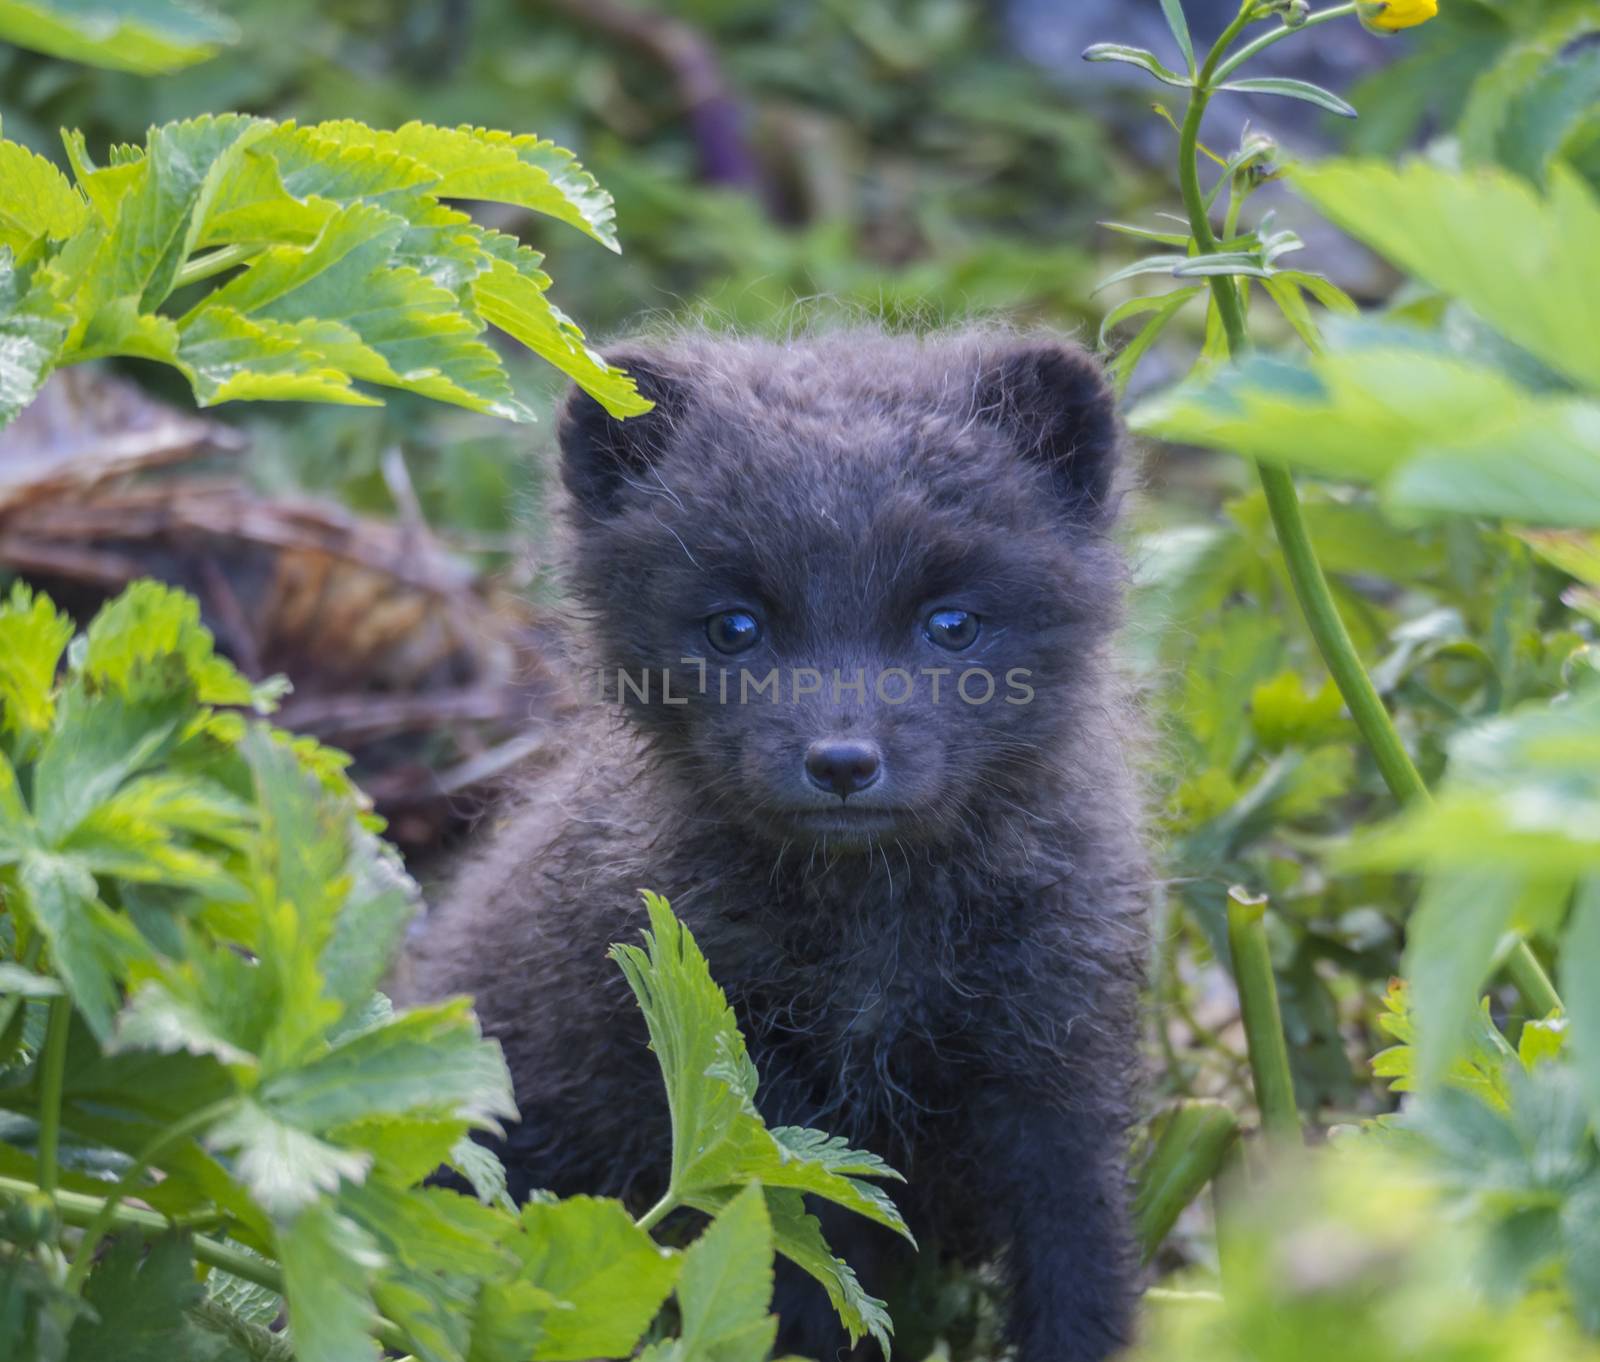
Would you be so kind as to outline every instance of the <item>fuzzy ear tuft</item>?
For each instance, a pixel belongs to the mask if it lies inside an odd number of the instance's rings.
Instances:
[[[564,401],[558,419],[562,480],[573,498],[589,515],[604,519],[618,513],[626,486],[644,476],[664,451],[672,429],[687,407],[690,382],[674,362],[650,350],[627,347],[605,353],[606,363],[626,370],[634,379],[639,393],[655,404],[651,411],[624,419],[613,417],[595,399],[575,387]]]
[[[1049,470],[1054,484],[1072,515],[1092,525],[1110,521],[1114,510],[1113,488],[1121,441],[1114,395],[1098,362],[1080,347],[1062,340],[1024,341],[986,362],[976,390],[980,415],[998,424],[1012,439],[1024,458]]]

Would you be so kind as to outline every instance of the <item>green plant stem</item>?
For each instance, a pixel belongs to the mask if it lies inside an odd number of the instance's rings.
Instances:
[[[665,1195],[635,1221],[637,1228],[647,1231],[651,1230],[663,1220],[678,1204],[677,1197],[670,1187]]]
[[[1271,958],[1264,927],[1265,901],[1230,896],[1227,908],[1228,936],[1257,1101],[1264,1132],[1280,1142],[1298,1144],[1302,1136]]]
[[[95,1251],[100,1241],[112,1226],[117,1209],[123,1200],[135,1191],[145,1173],[164,1151],[208,1127],[237,1106],[239,1098],[231,1097],[196,1111],[158,1134],[139,1154],[123,1173],[89,1225],[73,1258],[66,1281],[66,1290],[76,1293],[91,1268]]]
[[[1144,1263],[1150,1262],[1179,1216],[1211,1180],[1239,1133],[1237,1119],[1224,1103],[1212,1100],[1188,1100],[1163,1116],[1154,1145],[1139,1174],[1133,1209],[1135,1230]]]
[[[67,1044],[72,1012],[71,998],[63,996],[52,999],[49,1007],[47,1031],[41,1059],[40,1106],[37,1150],[40,1173],[39,1190],[52,1197],[57,1197],[59,1139]]]
[[[1526,1003],[1541,1017],[1562,1008],[1561,999],[1550,977],[1525,941],[1518,938],[1505,959],[1505,971]]]
[[[226,246],[190,260],[178,270],[174,277],[171,292],[175,292],[194,283],[199,282],[242,264],[262,253],[267,247],[259,242]]]
[[[1427,788],[1408,753],[1345,628],[1312,543],[1292,477],[1283,467],[1261,463],[1256,467],[1294,591],[1313,639],[1388,787],[1401,805],[1429,798]],[[1250,20],[1252,5],[1248,1],[1215,43],[1199,73],[1180,132],[1180,189],[1198,254],[1213,254],[1217,249],[1199,180],[1198,141],[1201,122],[1217,81],[1253,53],[1297,30],[1279,30],[1253,42],[1224,64],[1221,57]],[[1560,999],[1526,941],[1519,941],[1507,958],[1507,972],[1527,1002],[1544,1013],[1561,1006]],[[1231,356],[1246,354],[1250,343],[1239,293],[1232,276],[1212,275],[1209,283]],[[1312,19],[1322,22],[1354,11],[1353,5],[1323,12]]]
[[[1308,28],[1340,18],[1355,14],[1357,7],[1353,0],[1312,14],[1297,28],[1291,28],[1285,25],[1254,39],[1218,65],[1212,78],[1218,82],[1225,80],[1232,72],[1267,48],[1282,40]]]
[[[197,1234],[191,1236],[191,1247],[195,1259],[283,1295],[284,1281],[280,1266],[224,1243]],[[193,1218],[165,1216],[159,1213],[118,1204],[110,1217],[114,1225],[158,1233],[189,1228]],[[104,1208],[105,1198],[62,1190],[54,1195],[59,1216],[63,1224],[89,1228]],[[381,1317],[373,1321],[370,1333],[388,1348],[404,1354],[412,1350],[411,1342],[393,1323]],[[41,1189],[24,1180],[0,1176],[0,1194],[23,1198]]]

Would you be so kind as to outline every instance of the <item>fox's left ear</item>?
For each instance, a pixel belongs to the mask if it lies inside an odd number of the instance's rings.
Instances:
[[[1075,518],[1097,525],[1110,521],[1115,511],[1114,482],[1122,442],[1114,395],[1100,364],[1083,349],[1066,341],[1049,340],[1022,341],[985,359],[977,387],[977,415],[999,425],[1015,443],[1023,457],[1047,469],[1058,492]]]

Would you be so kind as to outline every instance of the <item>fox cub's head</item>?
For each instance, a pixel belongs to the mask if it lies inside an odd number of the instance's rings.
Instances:
[[[574,589],[593,626],[599,675],[588,678],[591,692],[622,703],[657,755],[715,815],[775,840],[864,849],[876,840],[940,838],[962,819],[1025,801],[1048,771],[1071,759],[1072,738],[1094,724],[1100,653],[1116,614],[1121,570],[1106,533],[1114,513],[1118,431],[1111,395],[1095,362],[1070,343],[976,333],[920,341],[857,333],[786,345],[696,338],[611,352],[656,405],[650,413],[619,422],[581,392],[569,397],[561,418],[562,477],[572,499]]]

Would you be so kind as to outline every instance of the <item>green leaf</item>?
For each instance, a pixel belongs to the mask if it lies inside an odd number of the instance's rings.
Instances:
[[[380,1352],[367,1332],[373,1315],[369,1285],[372,1275],[384,1262],[370,1236],[326,1201],[317,1201],[306,1208],[278,1235],[296,1362],[375,1362]]]
[[[410,158],[435,171],[440,177],[429,191],[443,198],[476,199],[517,205],[565,221],[614,251],[619,250],[614,232],[614,203],[568,151],[531,135],[518,135],[465,125],[450,130],[414,121],[392,132],[377,131],[348,120],[317,124],[310,130],[317,136],[343,147],[366,147]]]
[[[588,1358],[629,1356],[676,1282],[683,1259],[655,1244],[645,1231],[638,1229],[619,1202],[576,1196],[555,1203],[530,1203],[521,1210],[522,1235],[514,1245],[522,1260],[521,1278],[573,1307],[551,1313],[532,1356],[542,1362],[581,1362]]]
[[[77,348],[86,355],[95,352],[95,309],[122,299],[134,300],[141,312],[150,312],[170,294],[179,269],[196,244],[200,226],[223,178],[232,172],[245,149],[268,134],[273,126],[267,121],[232,114],[165,124],[150,131],[146,152],[129,175],[127,189],[117,202],[117,212],[95,256],[95,269],[88,275],[77,296],[89,330]]]
[[[1167,253],[1148,256],[1118,270],[1098,282],[1093,290],[1096,294],[1113,285],[1126,279],[1151,274],[1171,274],[1180,265],[1190,258],[1186,255]]]
[[[361,1182],[370,1167],[372,1158],[365,1151],[345,1149],[329,1143],[256,1102],[246,1101],[212,1127],[205,1140],[210,1148],[229,1154],[238,1177],[256,1202],[274,1217],[312,1217],[321,1207],[320,1194],[337,1192],[342,1181]]]
[[[72,622],[60,614],[45,596],[37,596],[20,580],[12,585],[9,598],[0,608],[0,731],[21,735],[37,734],[48,728],[54,715],[54,681],[62,655],[73,634]]]
[[[1379,483],[1386,506],[1396,513],[1493,515],[1525,523],[1588,527],[1600,523],[1600,404],[1525,390],[1498,371],[1386,331],[1372,341],[1329,352],[1298,364],[1258,356],[1190,382],[1140,405],[1129,418],[1134,429],[1263,460],[1290,462],[1328,476]]]
[[[1145,49],[1122,44],[1105,42],[1091,45],[1083,53],[1083,60],[1094,62],[1115,62],[1135,65],[1164,83],[1180,88],[1188,89],[1193,87],[1192,79],[1181,75],[1162,64],[1152,53]]]
[[[1180,248],[1187,248],[1192,238],[1188,232],[1182,232],[1141,227],[1137,225],[1108,221],[1097,224],[1105,229],[1121,235],[1136,239],[1145,240]]]
[[[502,1209],[515,1212],[516,1206],[509,1194],[507,1175],[504,1165],[497,1155],[483,1144],[469,1136],[463,1136],[452,1146],[447,1161],[452,1169],[461,1175],[470,1185],[481,1204],[498,1206]]]
[[[0,182],[7,186],[7,194],[0,206],[0,244],[20,253],[40,237],[58,241],[72,237],[84,223],[88,208],[82,195],[75,190],[55,165],[22,145],[0,139]]]
[[[671,1194],[685,1200],[750,1181],[814,1193],[855,1211],[910,1238],[902,1218],[886,1195],[859,1177],[889,1175],[885,1165],[871,1156],[850,1151],[814,1132],[784,1131],[781,1138],[766,1129],[754,1105],[757,1076],[722,990],[714,983],[703,954],[663,898],[645,893],[651,925],[642,948],[618,944],[611,950],[640,1003],[667,1089],[673,1127]]]
[[[1110,325],[1115,320],[1149,311],[1154,313],[1130,342],[1121,349],[1111,363],[1110,371],[1118,391],[1124,391],[1139,362],[1154,344],[1169,323],[1188,302],[1206,290],[1206,285],[1195,285],[1154,296],[1131,300],[1108,315],[1105,324]]]
[[[352,204],[332,216],[310,246],[279,245],[258,256],[241,274],[211,294],[178,324],[185,335],[213,308],[226,308],[253,321],[298,327],[308,365],[319,372],[331,368],[371,382],[403,388],[471,409],[521,421],[533,418],[515,399],[499,357],[477,337],[482,323],[462,313],[456,295],[409,267],[394,267],[390,259],[407,225],[403,217],[372,205]]]
[[[1163,13],[1170,29],[1184,57],[1190,76],[1194,75],[1196,67],[1194,52],[1190,33],[1181,0],[1161,0]]]
[[[545,292],[551,280],[528,261],[529,252],[519,252],[516,265],[499,260],[472,281],[472,296],[479,314],[573,379],[614,417],[623,418],[650,410],[652,404],[638,394],[633,381],[586,346],[580,329],[548,300]]]
[[[18,964],[8,961],[0,961],[0,996],[7,995],[29,998],[47,998],[61,996],[64,991],[59,981],[51,977],[37,974]]]
[[[869,1333],[879,1345],[885,1357],[890,1355],[893,1324],[885,1302],[865,1292],[851,1266],[832,1252],[824,1237],[820,1221],[806,1210],[803,1194],[794,1190],[764,1188],[776,1250],[814,1278],[823,1288],[853,1344]],[[714,1215],[720,1212],[736,1194],[730,1190],[721,1195],[707,1193],[695,1198],[695,1207]]]
[[[88,628],[80,670],[87,678],[110,685],[128,695],[165,695],[186,692],[191,685],[194,697],[202,704],[251,705],[256,695],[252,685],[225,659],[216,654],[213,635],[201,622],[198,600],[187,593],[150,579],[135,582],[100,610]]]
[[[0,247],[0,429],[31,401],[63,350],[73,321],[73,312],[38,281],[42,272],[37,265],[17,266],[8,247]]]
[[[1375,161],[1331,161],[1295,172],[1295,186],[1335,223],[1409,273],[1466,304],[1502,334],[1578,384],[1600,392],[1600,336],[1589,322],[1600,312],[1600,279],[1591,265],[1600,253],[1600,204],[1574,173],[1555,166],[1546,196],[1523,180],[1504,171],[1452,172],[1418,161],[1397,169]]]
[[[147,1249],[133,1234],[119,1237],[85,1283],[85,1299],[95,1313],[75,1321],[68,1339],[67,1362],[175,1362],[204,1362],[238,1358],[220,1339],[203,1332],[184,1312],[205,1294],[195,1275],[188,1238],[174,1233],[157,1236]]]
[[[1231,81],[1218,86],[1219,90],[1241,93],[1278,95],[1307,102],[1343,117],[1356,118],[1359,114],[1352,105],[1333,93],[1312,83],[1297,79],[1278,77],[1265,77]]]
[[[772,1270],[773,1236],[761,1189],[752,1185],[737,1195],[698,1240],[685,1253],[676,1288],[682,1321],[680,1338],[651,1346],[642,1356],[648,1362],[765,1362],[776,1336],[778,1321],[769,1311],[773,1281]]]
[[[1272,271],[1257,252],[1245,251],[1230,252],[1219,252],[1185,258],[1173,267],[1172,272],[1175,277],[1211,276],[1222,275],[1268,278]]]
[[[173,71],[211,58],[220,46],[237,42],[239,34],[234,23],[193,3],[170,0],[0,0],[0,40],[73,62],[149,75]]]
[[[497,1043],[484,1040],[466,999],[458,999],[409,1012],[338,1044],[321,1057],[264,1080],[258,1099],[279,1117],[308,1130],[319,1131],[376,1114],[396,1115],[421,1108],[444,1109],[472,1124],[497,1129],[496,1119],[516,1116],[509,1074]]]
[[[49,945],[52,967],[67,985],[77,1009],[100,1038],[109,1035],[120,1000],[118,981],[130,963],[148,953],[131,925],[100,902],[94,877],[70,859],[34,850],[22,856],[16,877],[24,908]]]

